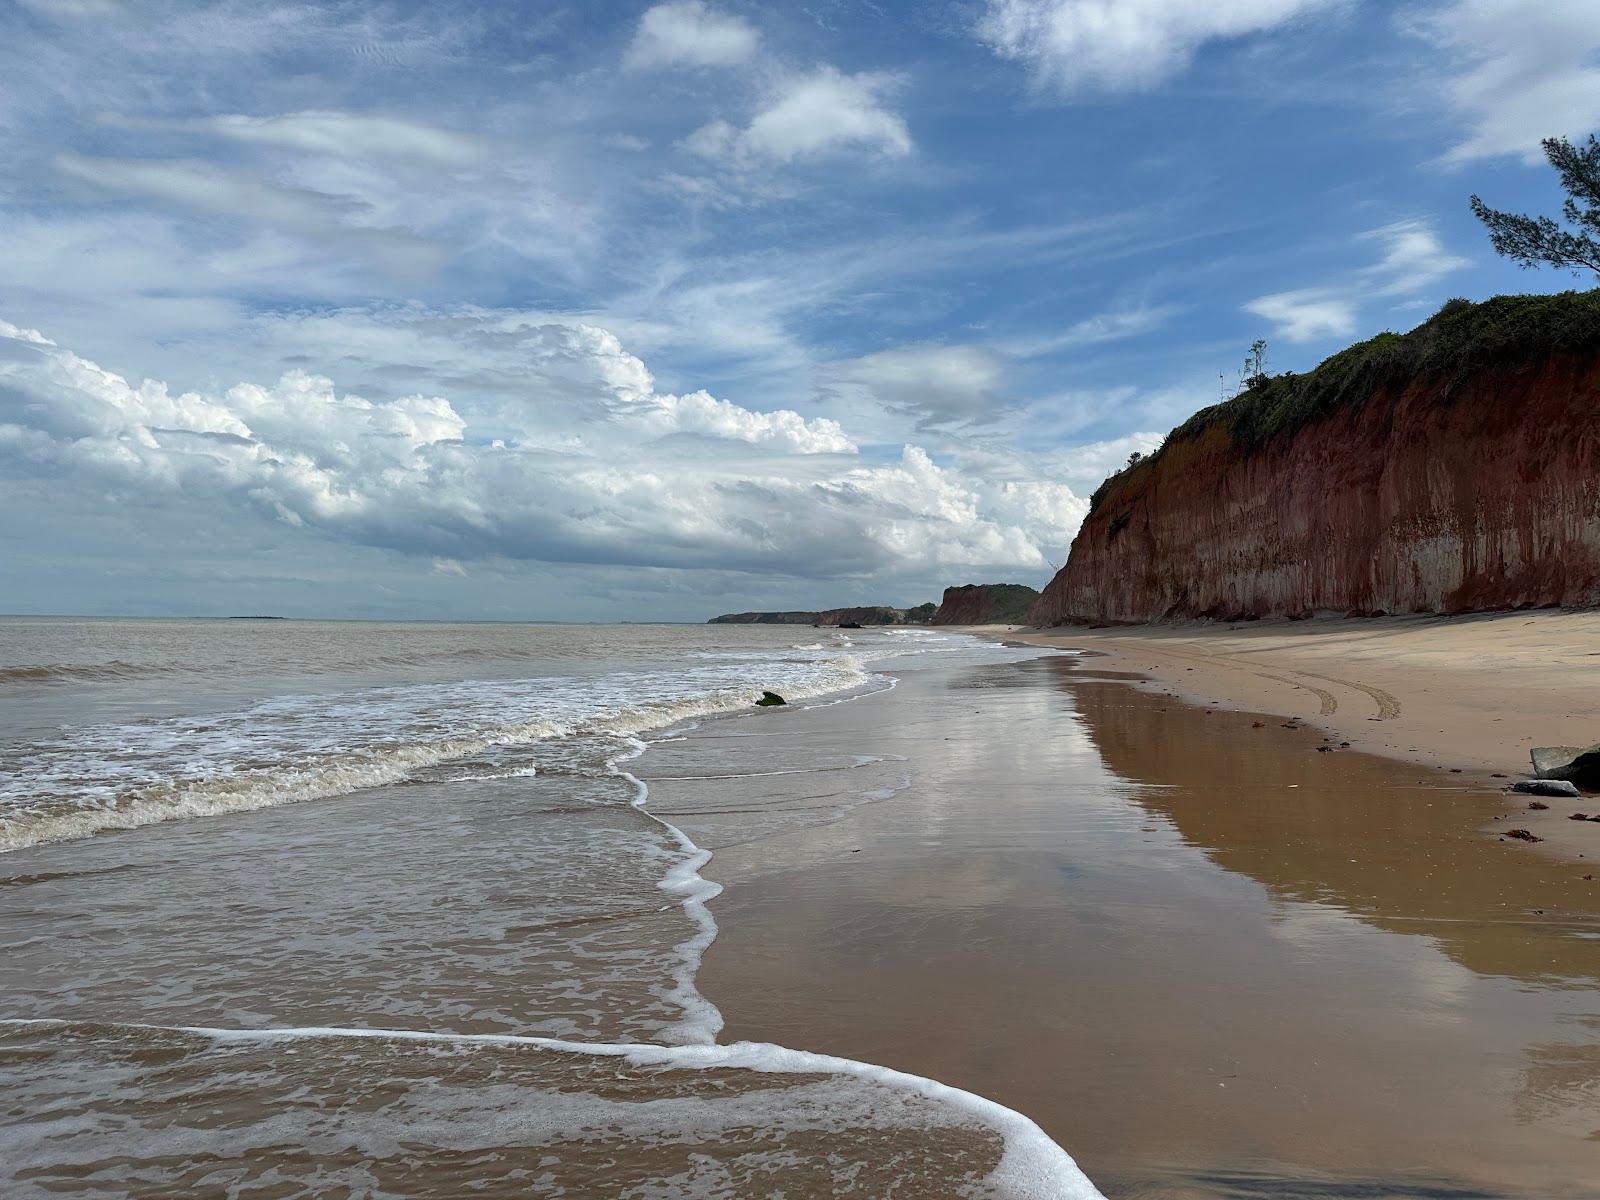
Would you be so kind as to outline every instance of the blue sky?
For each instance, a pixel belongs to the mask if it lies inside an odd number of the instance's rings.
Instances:
[[[238,4],[24,0],[0,7],[0,554],[0,611],[589,619],[698,619],[726,609],[928,600],[951,582],[1048,579],[1103,474],[1233,384],[1248,343],[1266,337],[1271,370],[1303,370],[1352,340],[1416,324],[1447,298],[1588,285],[1496,261],[1465,203],[1472,191],[1500,207],[1554,211],[1559,198],[1537,140],[1600,129],[1600,7],[1588,0],[1212,0],[970,0],[918,3]]]

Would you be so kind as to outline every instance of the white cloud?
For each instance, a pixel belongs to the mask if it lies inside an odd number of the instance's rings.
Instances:
[[[1348,292],[1334,289],[1304,289],[1264,295],[1244,305],[1246,311],[1266,319],[1275,325],[1277,334],[1293,342],[1311,341],[1320,338],[1348,338],[1357,328],[1358,297]]]
[[[95,158],[63,153],[55,159],[56,168],[71,178],[106,191],[146,197],[205,213],[244,216],[262,223],[303,232],[323,230],[359,213],[361,206],[347,199],[311,190],[267,184],[249,174],[193,160]]]
[[[1067,93],[1096,90],[1119,92],[1150,88],[1184,69],[1206,42],[1239,38],[1275,29],[1326,4],[1329,0],[989,0],[977,24],[977,34],[997,55],[1024,63],[1038,84]]]
[[[227,114],[193,120],[160,122],[107,118],[107,123],[127,128],[174,129],[205,133],[239,142],[279,147],[303,152],[353,158],[366,157],[412,159],[448,166],[470,163],[482,157],[485,149],[479,138],[400,118],[329,110],[312,110],[267,117]]]
[[[889,158],[909,156],[914,146],[904,119],[884,106],[884,97],[898,82],[893,76],[875,73],[847,75],[828,65],[810,74],[787,78],[768,99],[761,111],[742,129],[719,118],[696,130],[684,143],[690,150],[707,158],[759,159],[786,163],[847,148],[865,149]]]
[[[63,152],[53,160],[61,175],[102,193],[143,198],[164,209],[190,215],[231,218],[249,230],[296,236],[309,242],[306,249],[337,253],[342,260],[363,259],[396,279],[409,282],[433,273],[447,256],[447,247],[410,229],[389,223],[384,213],[362,196],[267,181],[259,172],[188,159],[101,158]]]
[[[136,384],[31,332],[0,321],[0,473],[13,480],[74,478],[96,494],[158,498],[213,513],[233,507],[306,536],[418,555],[443,574],[489,558],[755,571],[820,578],[951,567],[1037,570],[1080,514],[1081,502],[1065,484],[973,476],[908,444],[895,462],[866,463],[838,423],[789,411],[759,412],[696,391],[682,396],[656,392],[650,372],[606,331],[587,325],[533,327],[464,312],[435,324],[418,315],[417,338],[443,337],[457,349],[454,361],[434,355],[441,374],[468,369],[480,350],[513,349],[526,363],[519,395],[505,379],[500,402],[456,401],[419,391],[379,401],[338,390],[327,377],[293,370],[271,385],[240,383],[219,392],[175,392],[157,380]]]
[[[1051,476],[1071,485],[1079,485],[1089,493],[1111,474],[1123,468],[1132,453],[1150,454],[1165,441],[1165,434],[1146,430],[1103,441],[1080,445],[1048,455],[1041,465],[1047,465]],[[1181,405],[1180,410],[1185,416],[1197,406],[1191,399]]]
[[[1323,338],[1347,338],[1357,331],[1362,305],[1375,297],[1412,298],[1449,274],[1470,264],[1466,259],[1448,252],[1429,223],[1416,219],[1397,222],[1361,235],[1361,240],[1377,242],[1383,249],[1378,261],[1327,285],[1264,295],[1244,305],[1245,310],[1273,322],[1279,335],[1295,343]]]
[[[923,426],[982,422],[993,418],[1005,405],[999,394],[1004,378],[1004,364],[999,355],[983,347],[968,345],[911,345],[886,350],[832,365],[825,374],[829,388],[864,394],[892,412],[915,417]]]
[[[1384,248],[1379,262],[1361,272],[1373,288],[1384,296],[1408,295],[1426,288],[1452,272],[1470,265],[1469,260],[1448,251],[1430,224],[1424,220],[1408,219],[1363,234],[1364,240],[1376,241]]]
[[[1469,132],[1446,156],[1456,162],[1497,155],[1518,155],[1531,162],[1540,159],[1539,140],[1551,136],[1579,137],[1600,127],[1600,9],[1592,0],[1542,0],[1538,3],[1508,3],[1504,0],[1454,0],[1422,10],[1411,10],[1404,19],[1404,27],[1436,44],[1450,60],[1445,77],[1426,80],[1430,96],[1441,97]]]
[[[756,30],[741,18],[714,10],[701,0],[671,0],[648,9],[641,18],[634,37],[624,57],[624,65],[634,69],[664,66],[731,66],[749,61],[758,51],[760,38]]]
[[[1174,305],[1157,305],[1104,312],[1080,320],[1056,333],[1033,336],[1009,337],[997,344],[1006,352],[1021,357],[1037,357],[1077,347],[1095,345],[1139,336],[1155,329],[1180,310]]]
[[[647,427],[659,430],[664,434],[676,432],[700,434],[758,444],[779,445],[801,454],[855,454],[858,448],[845,434],[838,422],[825,418],[807,420],[789,409],[766,413],[755,412],[716,398],[702,390],[682,396],[651,395],[647,405],[630,414]]]

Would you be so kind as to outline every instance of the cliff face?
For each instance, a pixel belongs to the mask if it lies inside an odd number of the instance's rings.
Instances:
[[[971,625],[1016,623],[1024,620],[1032,604],[1038,600],[1040,593],[1031,587],[1015,584],[971,584],[947,588],[931,622],[935,625]]]
[[[1386,335],[1331,359],[1312,374],[1269,381],[1234,401],[1203,412],[1172,433],[1162,450],[1103,484],[1064,566],[1029,613],[1033,624],[1140,622],[1199,617],[1231,620],[1330,613],[1453,613],[1494,608],[1600,604],[1600,292],[1560,297],[1512,297],[1447,310],[1406,336]]]

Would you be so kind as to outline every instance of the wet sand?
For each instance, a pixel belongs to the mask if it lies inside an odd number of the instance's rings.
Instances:
[[[702,950],[716,932],[704,853],[654,813],[632,769],[648,742],[657,774],[675,765],[683,793],[743,843],[828,825],[905,789],[908,765],[889,750],[840,753],[784,740],[810,695],[826,714],[869,710],[886,682],[863,665],[1013,661],[1042,653],[920,631],[865,633],[849,644],[794,646],[787,630],[284,628],[301,662],[328,648],[362,671],[289,687],[218,623],[122,624],[102,644],[130,658],[102,684],[21,684],[5,695],[12,834],[102,831],[91,837],[34,841],[0,855],[0,1195],[21,1200],[74,1196],[308,1200],[555,1196],[672,1198],[863,1195],[942,1200],[961,1195],[1058,1200],[1099,1197],[1055,1143],[1019,1114],[929,1080],[783,1046],[717,1042],[722,1017],[695,986]],[[383,757],[343,795],[325,796],[317,748]],[[77,666],[71,655],[39,653],[60,623],[22,623],[12,659]],[[752,679],[783,689],[796,704],[774,712],[750,708]],[[166,653],[175,638],[196,646],[188,664]],[[149,671],[127,649],[144,633]],[[803,784],[798,800],[771,781]]]
[[[1152,690],[1210,706],[1294,716],[1364,750],[1425,766],[1436,772],[1460,772],[1495,787],[1530,773],[1528,751],[1537,745],[1589,745],[1600,741],[1600,611],[1525,611],[1452,617],[1408,617],[1102,628],[1007,631],[1006,636],[1028,644],[1083,647],[1112,657],[1111,667],[1149,676]],[[1600,810],[1600,797],[1552,801],[1545,811],[1528,812],[1526,799],[1508,800],[1507,813],[1546,841],[1539,853],[1600,859],[1600,824],[1570,821],[1570,813]]]
[[[1065,654],[1018,664],[913,674],[885,697],[769,718],[723,721],[640,760],[657,810],[717,854],[704,873],[727,887],[713,905],[721,929],[698,980],[728,1021],[722,1040],[768,1040],[890,1065],[980,1093],[1027,1114],[1068,1150],[1108,1197],[1600,1197],[1600,887],[1585,868],[1536,856],[1478,831],[1505,807],[1495,790],[1357,751],[1316,752],[1321,736],[1300,723],[1192,706],[1134,690],[1134,675]],[[851,771],[672,782],[700,736],[714,740],[728,776],[750,775],[812,756],[902,758],[903,778],[827,825],[752,835],[748,815],[825,806],[861,783]]]

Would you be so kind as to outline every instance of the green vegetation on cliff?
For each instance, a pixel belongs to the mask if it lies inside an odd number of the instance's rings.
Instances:
[[[1384,386],[1424,376],[1443,383],[1442,395],[1448,397],[1455,383],[1483,366],[1534,361],[1551,354],[1600,350],[1600,290],[1543,295],[1500,296],[1477,304],[1459,299],[1448,301],[1434,316],[1404,335],[1387,331],[1333,355],[1309,373],[1285,373],[1263,379],[1232,399],[1200,410],[1170,433],[1166,443],[1194,440],[1215,426],[1225,425],[1235,445],[1248,455],[1344,408],[1363,405]],[[1090,498],[1093,512],[1116,481],[1150,469],[1163,453],[1160,449],[1105,480]]]

